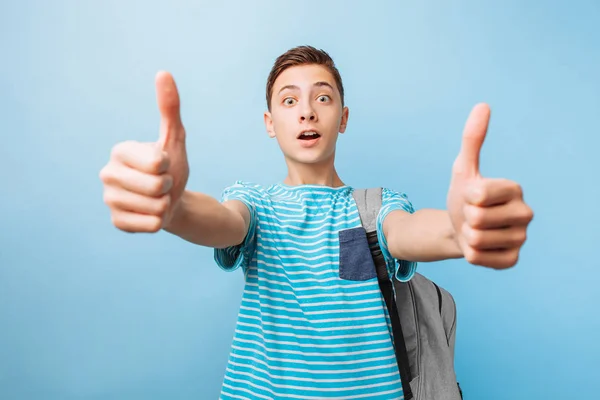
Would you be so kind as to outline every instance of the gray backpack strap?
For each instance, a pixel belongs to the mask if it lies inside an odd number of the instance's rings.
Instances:
[[[353,196],[357,205],[362,225],[367,232],[371,232],[376,231],[376,227],[377,217],[382,204],[381,196],[382,194],[382,190],[379,186],[378,188],[360,189],[355,189],[353,192]]]
[[[386,263],[380,248],[377,235],[377,218],[382,205],[382,188],[372,188],[370,189],[354,189],[353,194],[359,213],[362,225],[366,232],[367,239],[376,270],[378,282],[391,322],[393,334],[393,341],[400,378],[402,383],[405,400],[410,400],[414,399],[413,392],[410,384],[412,378],[406,346],[395,298],[393,282],[392,276],[388,274]]]
[[[389,276],[378,244],[376,228],[377,217],[382,204],[381,196],[382,192],[380,187],[370,189],[354,189],[353,196],[359,212],[362,225],[367,233],[367,237],[376,267],[379,284],[391,319],[397,360],[406,399],[423,400],[458,400],[462,398],[460,387],[456,382],[456,375],[454,369],[454,350],[456,326],[456,313],[455,304],[451,295],[432,281],[417,273],[410,282],[401,282]],[[391,287],[392,281],[395,288],[393,293]]]

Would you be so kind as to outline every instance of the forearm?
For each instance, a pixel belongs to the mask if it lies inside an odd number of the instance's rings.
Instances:
[[[384,223],[388,245],[391,255],[398,259],[421,262],[439,261],[446,259],[461,258],[463,255],[455,239],[455,232],[448,214],[446,210],[426,209],[421,209],[412,214],[401,212],[393,212],[388,215]]]
[[[205,194],[186,190],[176,208],[169,224],[163,229],[190,242],[198,245],[216,248],[223,248],[239,244],[243,241],[247,231],[248,223],[244,218],[238,204],[229,208],[214,198]]]

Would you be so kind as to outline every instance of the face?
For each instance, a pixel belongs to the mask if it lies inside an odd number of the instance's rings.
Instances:
[[[266,112],[264,117],[267,131],[269,136],[276,139],[287,160],[298,163],[309,164],[321,163],[331,161],[334,156],[338,133],[344,133],[348,119],[348,107],[342,107],[340,94],[332,75],[326,68],[319,65],[303,65],[288,68],[279,75],[274,84],[271,99],[271,112]]]

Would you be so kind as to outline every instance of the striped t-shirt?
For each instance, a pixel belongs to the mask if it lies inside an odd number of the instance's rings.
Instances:
[[[279,183],[267,187],[238,181],[223,192],[223,201],[235,199],[244,202],[250,211],[251,219],[248,233],[242,245],[223,249],[215,249],[215,261],[224,270],[244,269],[245,286],[231,350],[222,386],[221,399],[403,399],[403,393],[392,341],[392,330],[373,266],[370,270],[360,265],[370,256],[365,237],[355,233],[361,229],[360,217],[349,186],[335,187],[312,185],[289,186]],[[412,205],[404,194],[384,188],[382,194],[382,208],[377,219],[378,238],[390,272],[405,282],[412,277],[416,268],[416,263],[392,259],[382,229],[384,217],[395,208],[413,213]]]

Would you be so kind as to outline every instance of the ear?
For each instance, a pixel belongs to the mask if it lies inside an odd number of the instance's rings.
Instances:
[[[339,133],[344,133],[346,129],[348,122],[349,115],[349,111],[348,107],[344,107],[343,109],[342,116],[339,129]]]
[[[266,111],[264,114],[264,121],[266,130],[270,138],[274,138],[276,136],[274,130],[272,117],[270,112]]]

